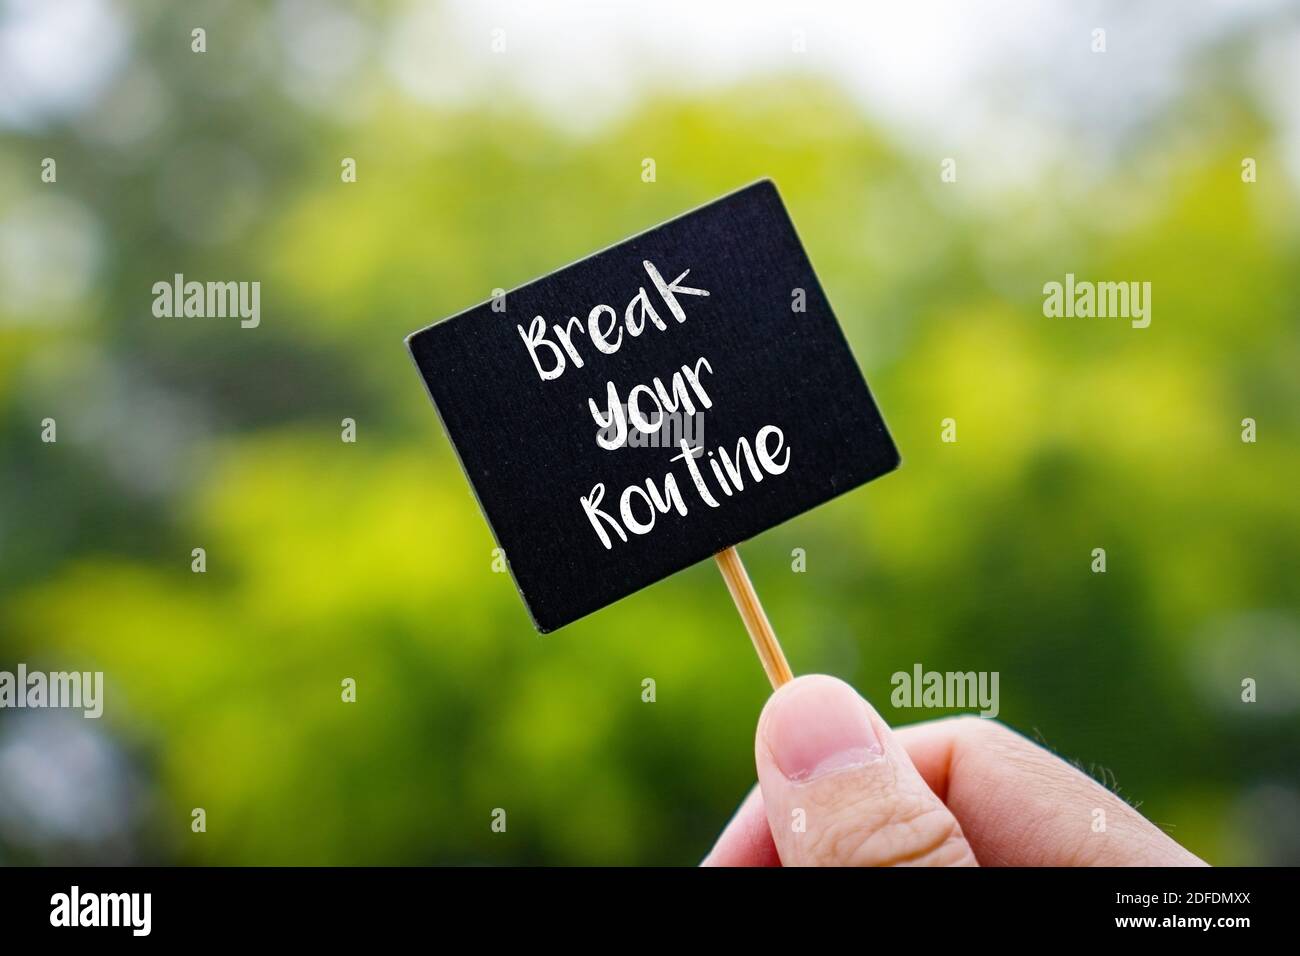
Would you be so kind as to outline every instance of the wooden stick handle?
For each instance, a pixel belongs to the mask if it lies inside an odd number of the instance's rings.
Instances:
[[[764,611],[736,548],[732,546],[715,554],[715,559],[774,690],[793,679],[793,675],[777,638]]]

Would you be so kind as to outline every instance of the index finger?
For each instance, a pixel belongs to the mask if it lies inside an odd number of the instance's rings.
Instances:
[[[896,728],[896,732],[925,781],[955,815],[981,864],[1013,866],[1184,866],[1204,864],[1112,792],[1060,758],[998,722],[976,717],[957,717]]]

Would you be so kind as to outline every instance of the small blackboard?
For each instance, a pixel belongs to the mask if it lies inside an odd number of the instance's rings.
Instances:
[[[539,631],[551,631],[896,468],[900,458],[773,183],[761,181],[409,336],[406,341]]]

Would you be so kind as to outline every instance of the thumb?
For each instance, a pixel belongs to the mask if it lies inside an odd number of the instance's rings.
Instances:
[[[874,709],[846,683],[828,676],[802,676],[776,690],[762,710],[756,738],[757,771],[772,835],[784,866],[978,865],[956,819],[923,780],[900,743]]]

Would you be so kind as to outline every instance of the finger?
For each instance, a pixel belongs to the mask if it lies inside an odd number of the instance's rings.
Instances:
[[[708,856],[702,861],[701,866],[737,867],[761,867],[780,866],[780,860],[773,842],[760,790],[756,785],[751,790],[726,827]]]
[[[926,784],[899,743],[873,708],[846,683],[823,675],[798,678],[774,692],[761,715],[756,740],[757,769],[772,836],[783,865],[975,865],[975,858],[955,818]]]
[[[959,717],[908,726],[895,731],[924,780],[952,811],[980,862],[986,865],[1035,866],[1097,865],[1102,866],[1150,865],[1167,866],[1205,865],[1124,801],[1079,770],[1000,723],[976,717]]]

